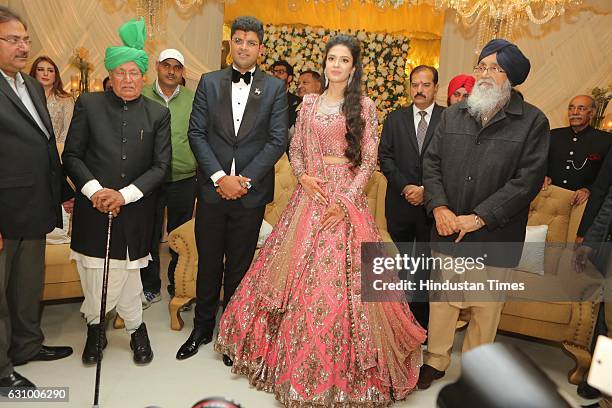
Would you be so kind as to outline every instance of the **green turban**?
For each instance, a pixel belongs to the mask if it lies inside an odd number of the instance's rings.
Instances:
[[[144,50],[144,46],[146,38],[146,26],[142,17],[140,20],[133,19],[121,26],[118,31],[125,46],[120,46],[110,47],[106,49],[104,64],[107,70],[111,70],[127,62],[134,61],[144,76],[148,68],[148,55]]]

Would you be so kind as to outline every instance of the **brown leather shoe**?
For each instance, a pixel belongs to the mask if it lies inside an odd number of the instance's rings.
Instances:
[[[441,378],[445,375],[445,371],[440,371],[426,364],[424,364],[420,369],[419,378],[417,384],[418,389],[423,390],[429,388],[433,381]]]

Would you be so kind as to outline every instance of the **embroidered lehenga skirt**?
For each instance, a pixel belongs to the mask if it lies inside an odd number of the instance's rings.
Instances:
[[[276,398],[287,407],[380,407],[405,398],[415,387],[421,362],[420,344],[425,340],[425,330],[418,325],[405,302],[370,303],[361,301],[360,246],[363,241],[379,242],[381,238],[366,203],[366,196],[362,193],[351,203],[338,199],[348,189],[354,176],[348,164],[325,165],[327,180],[324,186],[329,203],[340,203],[347,215],[335,228],[322,232],[320,223],[327,206],[310,199],[301,186],[297,187],[285,211],[226,308],[220,323],[215,350],[229,356],[234,362],[232,372],[246,376],[255,388],[276,394]]]

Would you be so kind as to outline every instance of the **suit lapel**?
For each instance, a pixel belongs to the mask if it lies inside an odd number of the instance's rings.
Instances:
[[[40,132],[43,137],[47,140],[47,137],[37,123],[21,100],[4,77],[0,75],[0,91],[4,93],[14,105],[18,107],[26,117]],[[37,104],[41,98],[32,84],[28,82],[29,77],[23,74],[22,74],[28,91],[30,95],[30,98],[33,102],[40,116],[51,135],[53,135],[52,125],[48,113],[45,107],[42,110],[44,114],[41,113],[41,106],[43,105]]]
[[[35,85],[30,81],[35,81],[31,77],[22,74],[27,89],[29,93],[31,99],[42,121],[50,135],[54,135],[54,132],[50,116],[43,96],[40,92],[40,89],[36,89]]]
[[[16,93],[8,82],[4,77],[0,75],[0,89],[9,99],[15,105],[24,113],[29,120],[30,120],[38,127],[34,119],[29,112]]]
[[[434,106],[432,113],[432,117],[430,118],[428,126],[422,148],[421,155],[425,152],[432,138],[435,128],[439,121],[442,110],[436,103]]]
[[[416,131],[414,123],[414,115],[413,106],[415,105],[410,105],[407,110],[405,115],[406,127],[408,131],[408,138],[411,145],[418,158],[419,155],[418,145],[416,137]]]
[[[232,68],[230,65],[226,70],[220,82],[220,87],[219,96],[220,94],[219,102],[221,106],[220,113],[220,121],[222,124],[222,128],[229,139],[233,141],[235,138],[235,134],[233,122],[232,93],[232,84],[231,80]]]
[[[237,137],[239,139],[247,135],[255,124],[259,110],[261,100],[264,95],[265,74],[258,68],[256,68],[251,86],[249,95]]]

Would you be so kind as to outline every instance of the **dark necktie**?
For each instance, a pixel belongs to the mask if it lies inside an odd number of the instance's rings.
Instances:
[[[236,69],[232,68],[232,82],[234,83],[238,83],[242,78],[247,86],[248,85],[249,85],[251,81],[252,75],[250,71],[248,71],[243,74],[242,74],[238,71]]]
[[[427,111],[420,111],[418,112],[421,116],[421,118],[418,124],[418,125],[416,136],[418,145],[419,152],[423,151],[422,150],[423,145],[428,125],[428,124],[425,120],[425,116],[427,115]]]

